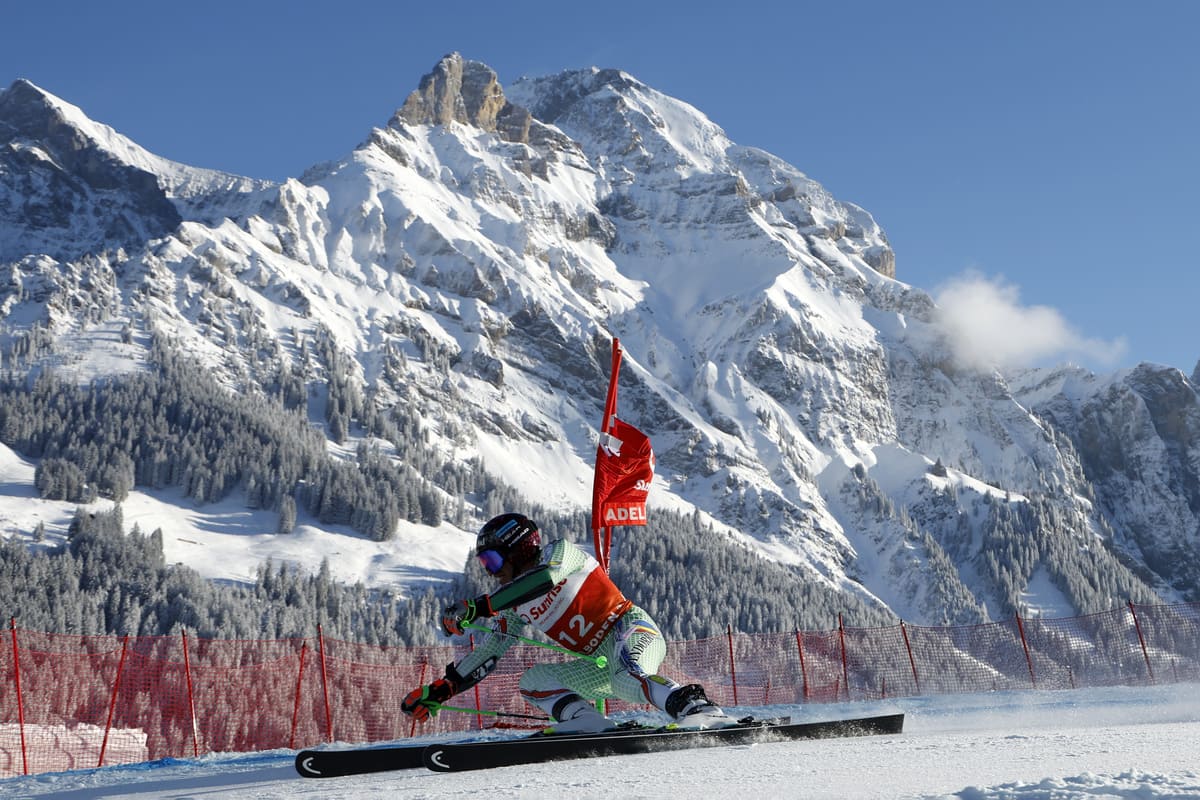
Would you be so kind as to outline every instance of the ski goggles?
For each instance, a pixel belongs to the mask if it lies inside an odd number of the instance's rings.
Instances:
[[[498,551],[494,549],[488,549],[477,554],[477,557],[484,568],[490,575],[495,575],[502,570],[505,562],[504,556]]]

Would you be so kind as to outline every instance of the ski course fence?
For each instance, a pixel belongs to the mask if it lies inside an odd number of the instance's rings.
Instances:
[[[303,748],[327,742],[370,742],[504,725],[508,718],[444,711],[419,728],[398,707],[407,691],[440,676],[469,646],[382,647],[315,636],[282,640],[226,640],[176,636],[82,636],[23,630],[13,619],[0,650],[0,777],[205,754]],[[1068,618],[1017,618],[970,626],[857,628],[785,633],[738,633],[729,628],[723,636],[671,642],[662,671],[680,682],[701,682],[716,703],[733,706],[872,700],[913,695],[1200,682],[1200,604],[1130,605],[1110,611]],[[451,701],[461,707],[529,715],[516,690],[521,673],[533,664],[567,657],[529,644],[514,646],[487,680]],[[609,712],[648,708],[610,700]]]

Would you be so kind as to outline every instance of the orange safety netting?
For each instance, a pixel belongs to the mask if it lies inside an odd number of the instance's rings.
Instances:
[[[164,637],[73,636],[22,630],[13,623],[0,650],[0,777],[203,754],[306,747],[329,741],[368,742],[509,724],[534,725],[529,719],[445,711],[419,728],[399,710],[406,691],[437,678],[466,651],[450,646],[380,647],[323,638],[249,641]],[[936,627],[912,626],[766,634],[735,633],[706,639],[672,642],[661,672],[682,683],[701,682],[717,704],[747,706],[875,699],[900,696],[1026,689],[1048,689],[1200,681],[1200,604],[1129,606],[1106,612],[1064,619],[1022,618],[970,626]],[[487,680],[450,701],[460,707],[519,715],[540,714],[522,702],[516,689],[521,673],[533,664],[566,656],[526,644],[512,648]],[[639,708],[611,700],[610,713]]]

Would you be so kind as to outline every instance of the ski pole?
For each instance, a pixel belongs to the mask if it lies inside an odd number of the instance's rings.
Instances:
[[[545,716],[507,712],[503,712],[445,705],[438,703],[427,702],[423,704],[430,708],[439,711],[445,711],[465,713],[476,715],[483,715],[497,717],[511,717],[543,721],[552,721],[551,717]]]
[[[607,659],[604,655],[590,656],[576,653],[558,645],[520,636],[506,631],[497,631],[491,628],[468,622],[462,627],[482,631],[500,633],[524,643],[540,647],[571,656],[592,663],[599,668],[607,667]]]

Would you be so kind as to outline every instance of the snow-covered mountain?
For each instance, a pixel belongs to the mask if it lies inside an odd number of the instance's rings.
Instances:
[[[26,80],[19,80],[0,95],[0,134],[5,145],[0,157],[0,201],[6,226],[0,232],[0,260],[11,261],[39,253],[64,261],[120,247],[139,247],[176,229],[184,219],[220,219],[237,208],[236,197],[270,187],[270,183],[182,165],[151,154],[107,126],[92,121],[79,109],[45,92]]]
[[[658,460],[652,506],[693,513],[774,562],[917,623],[963,622],[1038,611],[1056,615],[1111,608],[1129,599],[1200,600],[1200,409],[1195,376],[1152,364],[1106,377],[1067,368],[1007,374],[960,363],[931,296],[897,279],[894,251],[868,211],[838,200],[792,165],[756,148],[735,144],[703,113],[616,70],[589,69],[501,85],[492,69],[452,53],[440,62],[388,121],[352,152],[278,185],[180,165],[155,156],[23,79],[0,94],[0,334],[6,366],[35,373],[50,367],[78,382],[148,367],[150,333],[204,363],[229,390],[243,394],[278,386],[281,374],[303,376],[312,413],[332,440],[354,442],[367,409],[398,410],[444,463],[469,463],[543,507],[581,510],[590,504],[591,472],[612,336],[626,347],[619,411],[652,438]],[[423,474],[463,507],[460,530],[488,514],[426,468]],[[354,398],[331,414],[318,400]],[[317,357],[316,342],[330,344],[337,357]],[[471,536],[453,538],[464,558]]]

